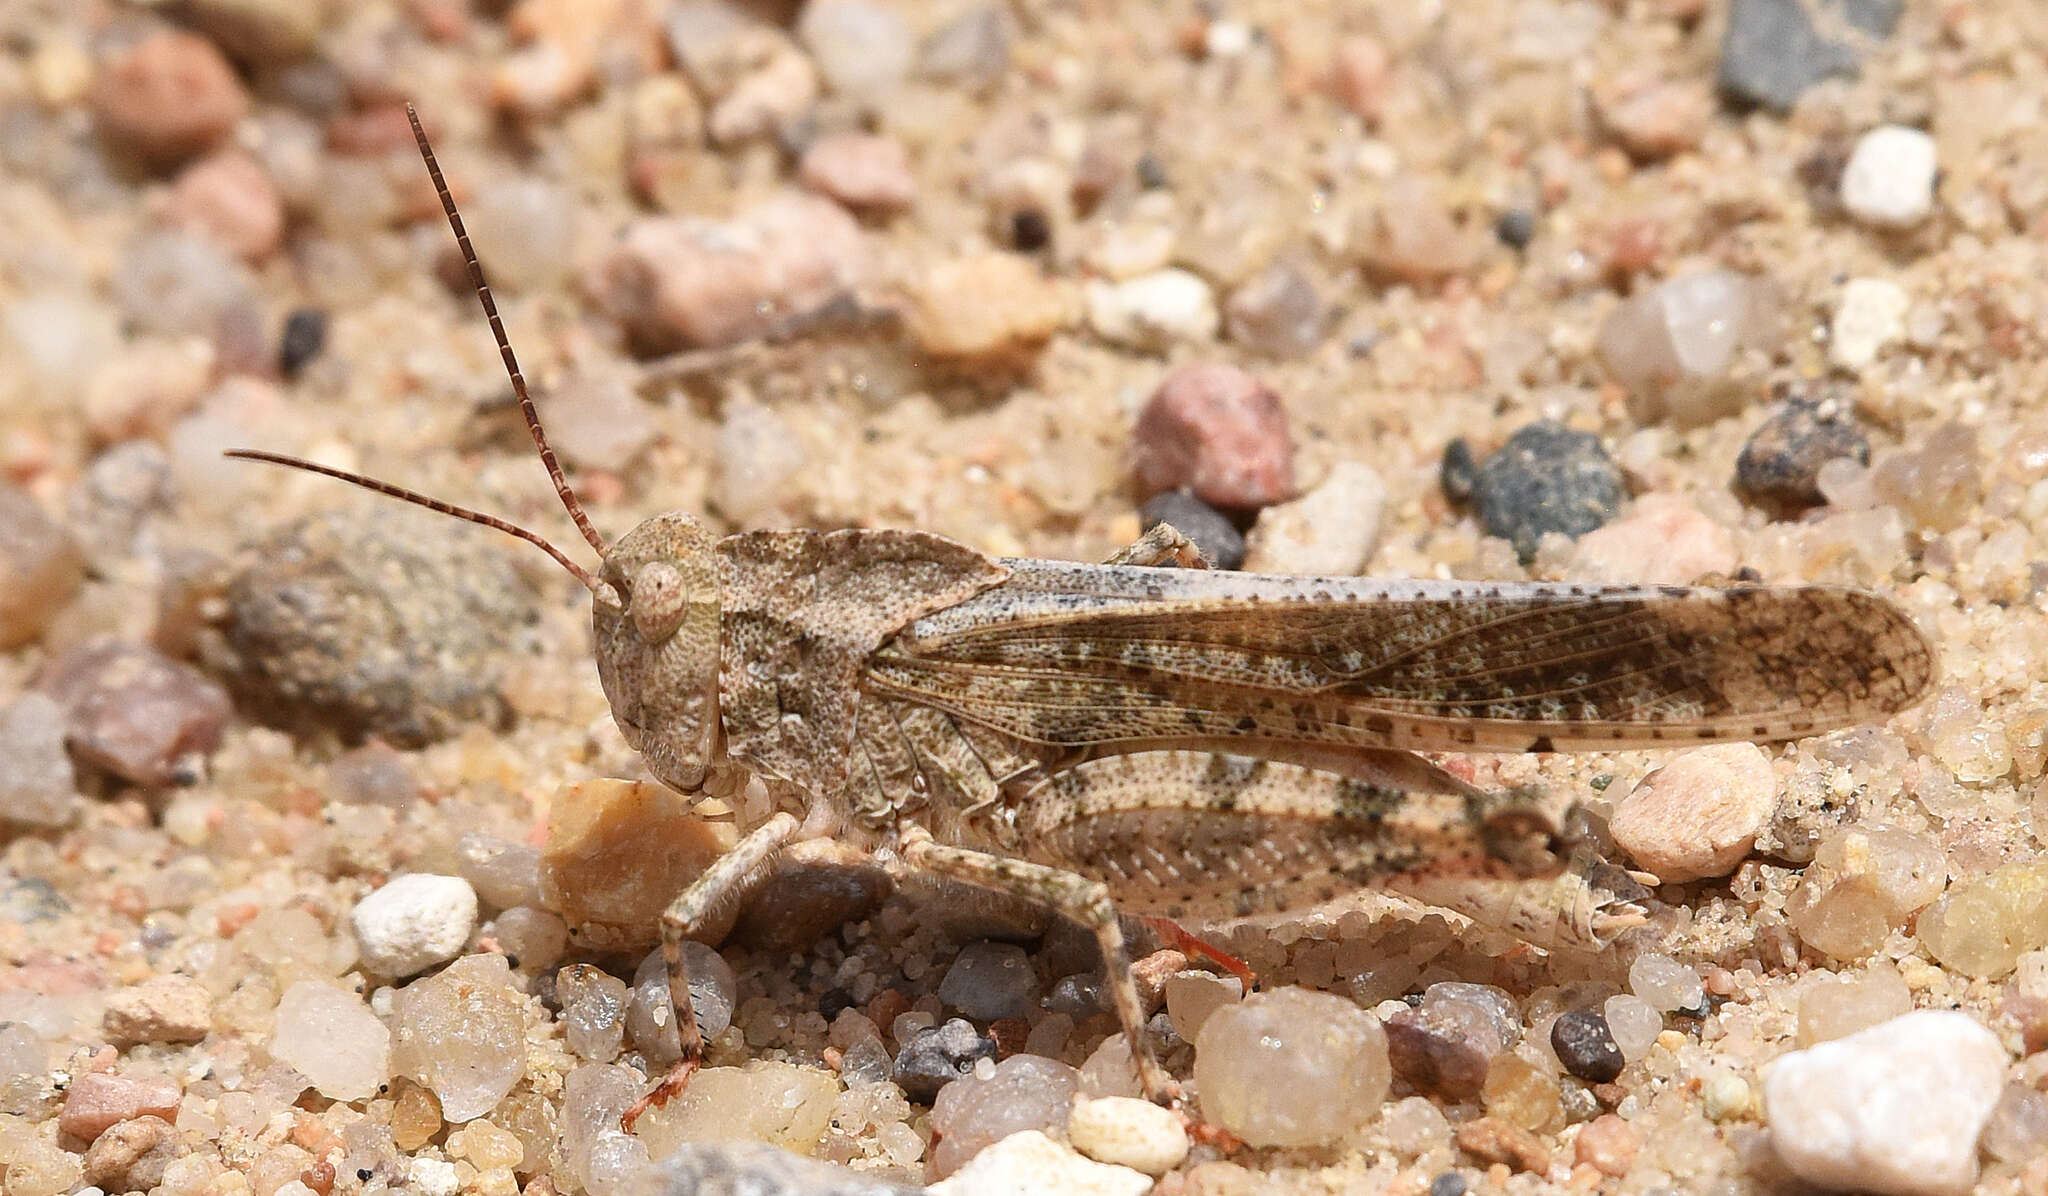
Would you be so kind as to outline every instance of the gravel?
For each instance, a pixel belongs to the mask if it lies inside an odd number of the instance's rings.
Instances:
[[[1542,536],[1553,533],[1575,538],[1603,525],[1617,513],[1622,496],[1621,473],[1596,436],[1543,421],[1521,429],[1479,467],[1473,490],[1475,507],[1484,530],[1509,541],[1524,564],[1533,559]]]

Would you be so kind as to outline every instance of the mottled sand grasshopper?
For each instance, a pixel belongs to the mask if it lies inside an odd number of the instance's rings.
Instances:
[[[1110,992],[1148,1095],[1168,1101],[1175,1087],[1147,1050],[1116,911],[1202,921],[1289,910],[1372,885],[1463,910],[1545,945],[1596,946],[1642,917],[1640,885],[1564,832],[1560,806],[1534,791],[1482,792],[1411,751],[1540,752],[1791,739],[1886,716],[1917,701],[1936,675],[1932,646],[1896,606],[1873,594],[1829,586],[1701,588],[1372,580],[1223,573],[1197,568],[1199,554],[1166,527],[1102,565],[992,557],[940,536],[900,530],[756,531],[720,537],[685,512],[655,516],[608,545],[582,511],[548,444],[459,214],[415,117],[413,126],[540,455],[562,503],[602,562],[594,574],[534,532],[384,483],[265,452],[232,455],[309,469],[510,533],[541,547],[592,592],[596,666],[618,727],[659,779],[685,794],[735,798],[752,780],[764,783],[772,808],[666,910],[661,931],[685,1057],[648,1100],[676,1092],[702,1052],[681,948],[714,909],[740,898],[791,842],[824,836],[874,853],[895,872],[946,877],[1037,899],[1093,928],[1110,971]]]

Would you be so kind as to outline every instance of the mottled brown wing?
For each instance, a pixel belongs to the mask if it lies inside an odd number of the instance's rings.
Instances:
[[[1884,717],[1917,701],[1937,675],[1933,647],[1900,609],[1878,595],[1837,587],[1660,588],[1464,582],[1386,582],[1009,561],[1009,581],[916,621],[871,658],[867,683],[875,691],[943,710],[1022,739],[1056,745],[1160,745],[1228,737],[1416,749],[1539,751],[1655,746],[1681,742],[1790,739]]]

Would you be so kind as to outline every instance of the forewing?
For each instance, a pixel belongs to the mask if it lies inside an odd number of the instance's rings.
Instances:
[[[1056,745],[1159,744],[1224,737],[1419,749],[1542,751],[1794,738],[1884,717],[1915,702],[1936,676],[1933,648],[1896,605],[1870,593],[1829,586],[1704,588],[1370,581],[1010,561],[1009,581],[914,623],[871,658],[869,686],[1028,740]]]

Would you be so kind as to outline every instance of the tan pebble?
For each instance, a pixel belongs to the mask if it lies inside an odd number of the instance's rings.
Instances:
[[[103,1021],[104,1032],[111,1041],[122,1044],[199,1042],[212,1029],[212,996],[204,985],[189,977],[174,975],[156,978],[109,995]]]
[[[181,1090],[176,1081],[167,1077],[131,1077],[99,1072],[76,1076],[67,1092],[59,1117],[59,1130],[66,1137],[85,1142],[91,1142],[111,1126],[137,1117],[148,1116],[170,1119],[176,1116]]]
[[[1754,744],[1738,743],[1692,749],[1645,777],[1619,804],[1610,827],[1615,843],[1638,864],[1668,883],[1729,874],[1747,855],[1776,808],[1777,787],[1768,756]]]
[[[112,1125],[95,1139],[82,1160],[84,1177],[87,1182],[111,1192],[145,1192],[163,1182],[165,1171],[178,1145],[176,1131],[160,1116],[141,1116]]]
[[[1619,1178],[1627,1173],[1640,1147],[1637,1131],[1624,1119],[1612,1112],[1595,1118],[1581,1129],[1574,1145],[1575,1159],[1578,1163],[1589,1165],[1604,1175]]]
[[[29,78],[38,101],[50,108],[61,108],[75,103],[88,93],[94,78],[93,62],[75,41],[62,37],[50,37],[37,47],[29,63]]]
[[[1690,584],[1709,577],[1728,575],[1738,566],[1738,556],[1732,534],[1683,499],[1667,495],[1649,495],[1638,501],[1628,516],[1586,534],[1577,541],[1568,571],[1573,580],[1639,584]]]
[[[1497,1117],[1484,1116],[1456,1127],[1455,1138],[1459,1147],[1482,1161],[1508,1166],[1515,1170],[1541,1174],[1548,1171],[1550,1160],[1549,1151],[1533,1133]]]
[[[1078,1151],[1100,1162],[1125,1166],[1157,1177],[1178,1166],[1188,1155],[1190,1139],[1178,1114],[1143,1099],[1114,1097],[1076,1099],[1068,1127],[1068,1137]]]
[[[1664,81],[1626,79],[1618,86],[1595,90],[1602,122],[1631,155],[1643,159],[1663,158],[1697,147],[1714,112],[1714,100],[1705,83],[1695,80]]]
[[[1175,949],[1162,949],[1134,962],[1130,969],[1131,977],[1137,988],[1141,1006],[1148,1015],[1158,1010],[1164,1002],[1165,985],[1169,977],[1188,968],[1188,960],[1185,954]]]
[[[1337,101],[1371,126],[1377,123],[1387,94],[1391,69],[1391,56],[1383,43],[1369,36],[1354,35],[1340,39],[1332,55],[1330,85]]]
[[[1044,341],[1072,318],[1074,305],[1070,294],[1056,282],[1045,277],[1030,259],[1011,253],[991,252],[937,263],[912,289],[907,319],[911,333],[923,351],[948,359],[1005,359],[1034,354]]]
[[[416,1151],[428,1144],[442,1129],[441,1105],[431,1090],[410,1083],[400,1094],[394,1105],[391,1123],[395,1144],[399,1150],[409,1152]]]
[[[540,859],[541,904],[579,928],[604,927],[604,933],[651,941],[663,910],[682,889],[734,843],[731,827],[707,822],[692,815],[687,801],[661,785],[601,778],[573,785],[556,797],[550,808],[547,844]],[[730,925],[731,914],[712,937],[715,942]]]
[[[93,105],[101,127],[109,136],[156,164],[172,166],[220,143],[247,112],[248,97],[232,66],[212,42],[191,33],[169,31],[153,34],[108,62],[94,85]]]

